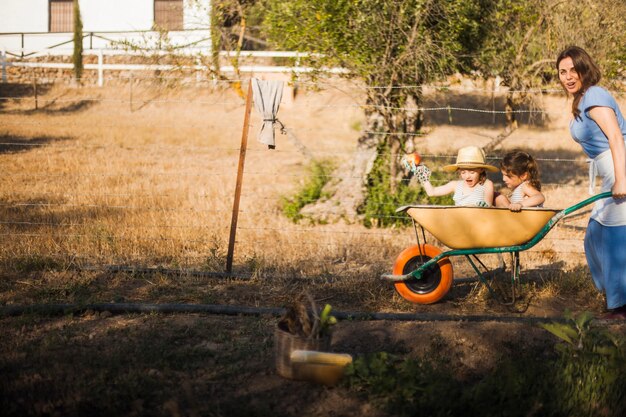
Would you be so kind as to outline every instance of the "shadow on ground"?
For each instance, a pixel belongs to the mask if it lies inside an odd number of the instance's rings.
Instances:
[[[25,107],[29,106],[31,108],[17,109],[4,112],[9,114],[30,115],[40,113],[52,114],[77,113],[86,110],[95,104],[96,100],[82,100],[74,97],[70,100],[62,98],[69,93],[64,93],[59,96],[50,98],[41,98],[48,94],[52,88],[53,84],[0,83],[0,111],[7,107],[7,103],[11,100],[19,101]]]

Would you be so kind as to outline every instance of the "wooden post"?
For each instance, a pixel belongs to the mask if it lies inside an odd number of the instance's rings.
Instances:
[[[33,90],[34,96],[35,110],[38,110],[38,94],[37,83],[37,79],[35,76],[33,79]]]
[[[7,82],[7,73],[6,66],[7,68],[6,56],[6,52],[3,48],[0,52],[0,58],[1,72],[2,82],[5,83]]]
[[[133,78],[132,71],[129,76],[129,104],[130,112],[133,112],[133,89],[132,91]]]
[[[252,90],[251,81],[250,79],[248,87],[246,99],[246,103],[241,143],[239,158],[237,175],[234,199],[232,212],[228,250],[227,257],[226,272],[231,274],[233,260],[235,240],[237,225],[243,175],[247,147],[247,143],[249,128],[249,123],[252,100]]]
[[[103,52],[101,48],[98,51],[97,55],[98,61],[97,65],[98,67],[97,74],[98,72],[98,86],[101,87],[103,86]]]

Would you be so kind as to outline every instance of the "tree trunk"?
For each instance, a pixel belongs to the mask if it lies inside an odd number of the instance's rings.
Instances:
[[[389,188],[391,194],[396,192],[399,178],[403,176],[403,172],[399,168],[399,155],[406,147],[407,142],[413,141],[414,133],[418,132],[422,125],[423,115],[419,108],[421,96],[421,90],[416,90],[410,94],[409,100],[403,100],[398,103],[389,101],[389,96],[377,96],[369,97],[367,101],[368,105],[374,104],[373,109],[384,109],[366,111],[367,126],[364,133],[358,140],[354,155],[347,164],[338,168],[334,175],[335,180],[330,182],[325,186],[323,192],[331,196],[327,201],[320,201],[302,208],[301,214],[312,217],[317,220],[331,222],[343,219],[349,223],[357,219],[358,209],[365,201],[367,180],[377,158],[389,158],[389,165],[390,181]],[[380,144],[388,144],[387,151],[380,155],[377,152]],[[388,135],[371,132],[392,133]],[[408,135],[395,135],[398,133],[408,133]],[[410,107],[415,110],[406,110]]]
[[[301,214],[312,217],[317,220],[328,222],[335,222],[342,219],[351,224],[357,217],[358,207],[364,202],[366,187],[365,181],[372,168],[377,156],[378,139],[375,134],[365,133],[358,141],[356,149],[349,163],[339,167],[334,174],[334,179],[325,186],[323,192],[333,196],[326,201],[320,201],[302,208]]]

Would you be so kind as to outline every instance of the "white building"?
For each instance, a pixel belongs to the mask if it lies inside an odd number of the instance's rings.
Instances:
[[[182,47],[210,49],[210,0],[79,0],[84,39],[83,48],[88,49],[100,49],[119,48],[119,42],[126,42],[140,47],[157,48],[165,43],[170,47]],[[4,51],[8,58],[12,56],[28,56],[32,54],[65,54],[73,48],[73,0],[0,0],[0,52]]]

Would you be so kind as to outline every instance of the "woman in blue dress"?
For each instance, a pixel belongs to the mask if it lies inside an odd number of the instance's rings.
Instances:
[[[560,82],[567,93],[573,97],[570,132],[574,140],[580,144],[583,150],[592,161],[590,165],[590,179],[600,176],[602,180],[602,191],[612,191],[612,198],[600,199],[594,206],[586,232],[584,244],[586,257],[595,286],[606,295],[608,313],[604,317],[611,319],[626,319],[626,127],[626,123],[616,101],[608,91],[596,85],[601,77],[600,70],[586,51],[581,48],[573,46],[562,51],[557,58],[556,64]]]

